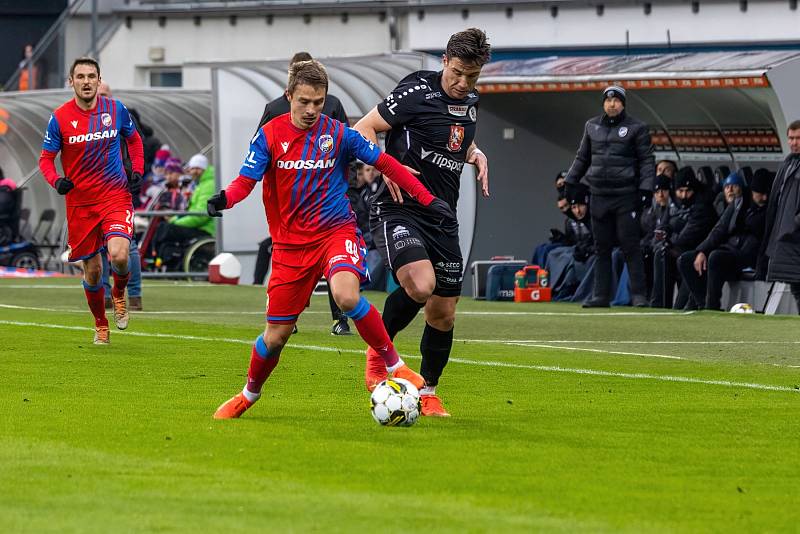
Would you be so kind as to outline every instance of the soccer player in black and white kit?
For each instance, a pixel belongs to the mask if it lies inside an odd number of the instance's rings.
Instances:
[[[444,56],[442,71],[418,71],[404,78],[386,99],[370,111],[353,127],[374,142],[379,132],[386,132],[386,151],[408,167],[433,194],[447,202],[455,212],[459,194],[460,176],[465,163],[476,165],[478,171],[477,178],[485,198],[489,196],[487,159],[474,142],[479,97],[475,87],[482,68],[490,59],[490,48],[483,30],[471,28],[450,36]],[[427,383],[421,392],[423,416],[449,416],[436,393],[436,387],[451,353],[456,305],[461,292],[464,265],[459,243],[457,220],[437,219],[389,180],[385,180],[372,205],[370,224],[376,245],[402,286],[388,296],[383,311],[383,321],[391,338],[408,325],[423,307],[426,324],[420,343],[422,362],[420,371]],[[385,364],[371,348],[367,351],[366,384],[371,391],[386,376]]]

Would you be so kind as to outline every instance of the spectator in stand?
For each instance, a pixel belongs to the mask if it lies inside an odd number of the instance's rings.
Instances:
[[[656,229],[667,224],[671,217],[678,211],[671,197],[672,178],[664,174],[658,174],[655,181],[654,192],[650,205],[643,213],[640,220],[642,233],[641,245],[643,260],[645,264],[645,271],[647,278],[648,298],[652,298],[654,254],[658,244],[655,237]]]
[[[566,218],[563,245],[550,251],[545,265],[550,275],[550,281],[553,292],[553,300],[566,300],[570,299],[588,270],[594,247],[589,210],[590,199],[589,188],[581,184],[568,189],[570,193],[569,199],[572,218]]]
[[[164,191],[164,184],[166,180],[166,163],[170,158],[170,154],[169,150],[164,148],[168,145],[163,145],[156,153],[150,171],[148,183],[145,189],[144,200],[144,205],[151,210],[155,210],[155,203],[159,196]]]
[[[18,88],[19,91],[25,91],[43,88],[41,81],[41,70],[39,65],[33,61],[33,55],[34,47],[30,44],[26,44],[23,49],[23,57],[19,64],[20,74]]]
[[[752,183],[750,187],[752,200],[756,204],[760,206],[767,206],[770,191],[772,187],[775,174],[764,168],[760,168],[755,171]]]
[[[721,185],[721,190],[715,196],[713,204],[714,209],[719,218],[730,203],[736,198],[742,195],[742,191],[746,186],[745,182],[739,173],[734,171],[727,176]]]
[[[369,215],[373,197],[382,181],[382,174],[373,166],[357,162],[355,166],[356,171],[352,182],[347,192],[352,207],[356,216],[358,226],[361,231],[368,251],[366,261],[371,281],[361,287],[366,290],[372,290],[385,291],[388,271],[384,261],[374,242],[369,225]]]
[[[182,187],[183,167],[180,161],[176,158],[169,158],[165,165],[165,179],[162,190],[158,195],[152,209],[157,210],[185,211],[186,205],[186,199]]]
[[[678,208],[670,217],[668,222],[657,227],[654,233],[655,247],[651,306],[671,308],[673,304],[673,286],[678,279],[677,258],[686,251],[695,249],[709,233],[717,219],[705,188],[698,181],[691,167],[684,167],[679,170],[675,184],[675,202]],[[684,288],[675,305],[680,308],[684,307],[689,296],[688,288]]]
[[[13,191],[17,189],[17,185],[14,180],[6,177],[2,168],[0,166],[0,187],[6,186],[9,190]]]
[[[659,160],[656,165],[655,172],[657,176],[660,175],[666,176],[670,181],[674,180],[678,170],[677,164],[671,160],[663,159],[665,160]]]
[[[17,186],[15,182],[9,178],[6,178],[1,167],[0,169],[0,246],[5,245],[14,240],[18,237],[20,220],[18,203],[20,198],[17,192]]]
[[[757,255],[763,235],[766,207],[754,203],[749,191],[744,187],[742,179],[735,173],[731,173],[724,183],[724,192],[729,201],[719,220],[702,243],[694,250],[683,253],[678,260],[678,268],[683,281],[691,292],[691,298],[685,309],[701,309],[720,310],[723,285],[727,281],[740,279],[742,270],[755,268]]]
[[[205,212],[208,199],[216,192],[214,167],[210,165],[208,159],[203,154],[194,154],[187,164],[187,171],[194,187],[193,192],[190,198],[187,212]],[[165,232],[165,238],[177,241],[187,241],[195,237],[216,237],[216,224],[212,217],[205,215],[184,215],[175,217],[166,227]]]
[[[796,120],[788,125],[787,134],[790,153],[780,165],[772,187],[767,210],[764,238],[758,260],[757,278],[788,283],[800,310],[800,120]]]

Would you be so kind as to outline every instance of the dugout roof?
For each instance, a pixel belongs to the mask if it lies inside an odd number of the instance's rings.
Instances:
[[[554,56],[493,62],[484,68],[479,85],[482,95],[518,94],[520,102],[538,100],[549,103],[544,106],[526,105],[527,109],[541,110],[547,121],[548,110],[557,109],[563,114],[567,99],[569,114],[588,117],[599,112],[597,93],[610,84],[619,84],[629,90],[628,105],[638,117],[651,125],[656,149],[668,157],[691,160],[708,157],[735,162],[739,159],[779,160],[786,148],[782,143],[782,134],[787,123],[800,115],[800,99],[795,88],[800,78],[800,51],[728,51],[617,56]]]

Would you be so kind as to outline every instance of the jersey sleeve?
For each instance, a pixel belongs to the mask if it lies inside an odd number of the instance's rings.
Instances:
[[[120,101],[116,101],[117,106],[119,115],[120,132],[126,139],[132,135],[136,132],[136,128],[129,112],[125,106],[120,102]]]
[[[377,105],[377,109],[382,118],[391,126],[395,127],[409,122],[419,112],[419,104],[424,101],[425,93],[430,89],[422,80],[416,79],[414,80],[401,82],[384,100]]]
[[[264,128],[261,128],[252,139],[250,145],[248,154],[245,159],[240,170],[239,174],[257,181],[261,180],[270,162],[270,155],[265,135]]]
[[[368,165],[374,165],[381,153],[380,148],[374,143],[368,140],[357,131],[349,127],[345,127],[344,133],[346,144],[349,150],[350,155],[355,157]]]
[[[45,150],[56,153],[61,150],[62,142],[62,138],[60,128],[56,118],[54,114],[51,114],[45,133],[42,150]]]

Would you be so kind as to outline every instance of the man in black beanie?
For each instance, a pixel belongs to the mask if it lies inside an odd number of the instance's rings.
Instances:
[[[587,121],[581,143],[566,180],[566,186],[570,189],[585,179],[591,190],[591,221],[596,250],[596,260],[593,296],[584,303],[584,307],[608,307],[611,299],[611,279],[612,275],[611,254],[613,246],[618,242],[623,252],[628,268],[633,306],[647,306],[646,281],[640,245],[639,215],[642,197],[647,197],[652,193],[655,174],[653,150],[647,125],[625,113],[626,93],[622,86],[612,85],[603,90],[603,114]]]
[[[750,187],[752,200],[755,205],[760,206],[766,206],[769,199],[769,195],[775,174],[764,168],[760,168],[755,171]]]

